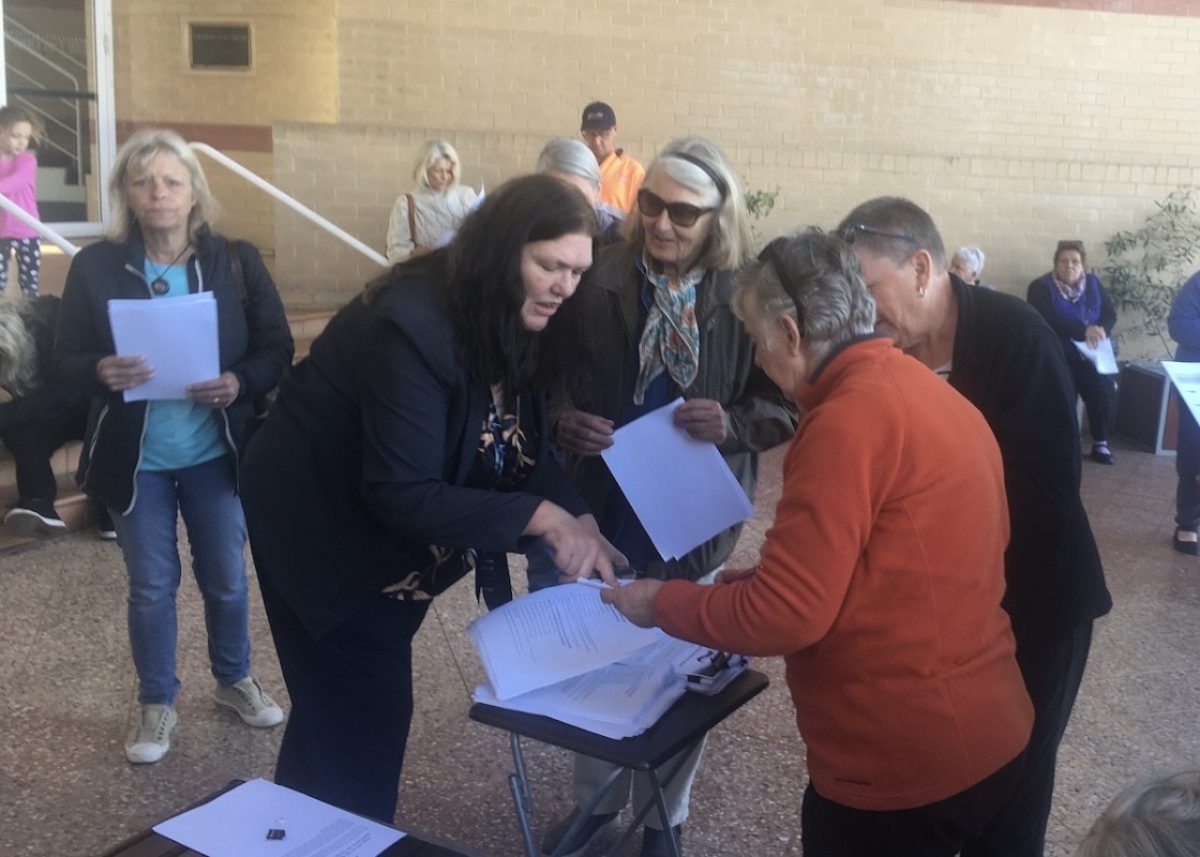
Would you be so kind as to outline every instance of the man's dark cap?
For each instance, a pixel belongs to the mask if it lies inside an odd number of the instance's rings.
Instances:
[[[614,110],[606,103],[597,101],[589,104],[583,109],[581,124],[581,131],[597,130],[606,131],[616,126],[616,119]]]

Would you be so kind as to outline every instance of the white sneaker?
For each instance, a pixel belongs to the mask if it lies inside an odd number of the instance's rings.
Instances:
[[[170,735],[177,723],[177,716],[172,706],[160,704],[141,705],[139,723],[131,732],[125,748],[127,759],[134,764],[156,763],[166,754],[170,746]]]
[[[230,686],[218,686],[213,698],[217,705],[235,711],[247,725],[263,728],[275,726],[282,722],[284,717],[282,710],[263,689],[259,682],[251,676],[247,676]]]

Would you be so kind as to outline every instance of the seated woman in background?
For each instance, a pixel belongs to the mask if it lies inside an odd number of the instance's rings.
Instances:
[[[176,524],[181,514],[187,530],[194,575],[203,597],[211,671],[217,683],[213,700],[253,727],[271,727],[283,721],[283,713],[250,672],[249,605],[245,561],[246,525],[237,494],[238,456],[259,397],[274,388],[293,355],[293,344],[282,302],[256,248],[244,241],[230,241],[210,229],[217,208],[195,154],[175,132],[149,129],[133,134],[119,150],[109,184],[114,211],[108,239],[84,248],[72,261],[65,284],[55,346],[56,364],[63,379],[94,396],[77,478],[82,490],[111,509],[129,576],[128,625],[141,711],[124,750],[130,763],[153,763],[165,756],[178,718],[173,704],[181,685],[176,674],[177,625],[176,596],[182,574]],[[215,301],[220,375],[188,386],[185,400],[125,401],[124,393],[146,383],[155,371],[144,355],[117,355],[108,310],[110,299],[175,300],[205,292]]]
[[[460,186],[461,168],[459,157],[453,146],[445,140],[435,139],[426,143],[417,159],[413,175],[416,186],[412,192],[400,195],[396,200],[389,220],[386,255],[393,264],[430,251],[443,245],[477,204],[477,193],[470,187]]]
[[[597,218],[582,194],[547,176],[528,176],[501,186],[465,221],[449,247],[394,267],[338,313],[281,385],[277,402],[250,447],[243,467],[242,492],[263,599],[293,707],[275,769],[277,782],[345,809],[391,822],[412,714],[412,641],[433,598],[472,571],[477,554],[523,551],[539,536],[568,576],[600,575],[615,582],[612,568],[626,563],[604,538],[552,454],[544,390],[548,368],[539,361],[539,336],[572,293],[591,262]]]
[[[1115,402],[1115,385],[1113,376],[1100,374],[1094,364],[1081,355],[1072,341],[1086,342],[1093,349],[1110,336],[1116,322],[1116,312],[1097,276],[1085,271],[1086,253],[1082,240],[1058,241],[1054,257],[1054,268],[1029,284],[1027,298],[1061,338],[1067,363],[1071,370],[1076,389],[1085,404],[1093,445],[1090,455],[1093,461],[1111,465],[1114,461],[1107,439]]]
[[[998,446],[981,414],[949,385],[875,331],[875,306],[849,245],[841,238],[812,232],[775,240],[741,276],[733,304],[755,342],[758,363],[805,413],[784,461],[782,494],[756,569],[722,572],[713,587],[680,580],[641,580],[602,594],[632,621],[702,645],[760,656],[784,655],[799,730],[807,748],[810,779],[801,808],[802,849],[806,857],[849,855],[952,857],[967,849],[1016,788],[1032,723],[1032,708],[1017,666],[1010,623],[1001,605],[1008,524],[1003,474]]]
[[[1164,777],[1145,779],[1123,790],[1112,802],[1094,824],[1077,852],[1076,857],[1194,857],[1200,853],[1200,771],[1190,770]]]
[[[981,276],[984,268],[985,255],[981,248],[971,245],[965,245],[957,249],[950,262],[949,271],[963,280],[966,284],[991,289],[991,285],[981,280]]]
[[[8,397],[0,405],[0,438],[14,458],[18,499],[4,517],[5,531],[18,536],[43,535],[67,530],[55,507],[57,484],[50,458],[65,442],[83,439],[91,397],[90,390],[53,378],[53,349],[60,299],[48,294],[19,302],[0,300],[0,388]],[[100,511],[99,530],[102,539],[116,539],[107,510]]]

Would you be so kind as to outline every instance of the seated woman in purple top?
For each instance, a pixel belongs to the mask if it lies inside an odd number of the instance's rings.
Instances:
[[[1113,456],[1106,442],[1115,402],[1115,384],[1112,376],[1100,374],[1094,365],[1080,354],[1071,341],[1086,342],[1094,348],[1111,334],[1116,322],[1115,310],[1098,278],[1085,270],[1086,252],[1082,240],[1065,240],[1057,242],[1053,270],[1034,280],[1028,287],[1027,299],[1043,316],[1063,341],[1065,357],[1072,373],[1076,389],[1085,404],[1093,445],[1090,457],[1101,464],[1113,464]]]

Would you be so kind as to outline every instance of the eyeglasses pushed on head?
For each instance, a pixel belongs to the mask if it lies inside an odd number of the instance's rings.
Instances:
[[[915,238],[906,234],[885,231],[860,223],[846,225],[837,231],[838,236],[848,244],[854,244],[859,233],[903,241],[911,245],[916,249],[920,249],[920,244]]]
[[[637,198],[638,208],[641,214],[652,219],[659,217],[665,208],[671,222],[676,226],[689,227],[695,224],[700,217],[715,210],[713,207],[700,207],[680,202],[668,203],[647,189],[643,188],[638,191]]]

